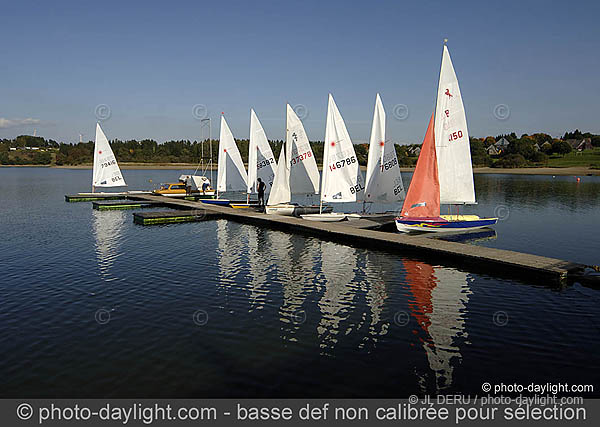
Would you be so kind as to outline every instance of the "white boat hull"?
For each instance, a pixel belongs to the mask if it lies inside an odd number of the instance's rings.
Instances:
[[[338,222],[346,219],[347,214],[341,213],[337,213],[331,212],[333,213],[310,214],[301,215],[302,219],[311,221],[324,222]]]
[[[133,190],[135,191],[117,192],[81,192],[77,193],[78,195],[83,196],[118,196],[142,194],[152,194],[152,192],[151,191],[147,191]]]
[[[362,217],[362,215],[354,213],[350,213],[352,214],[346,214],[346,219],[350,220],[354,220],[361,219]]]
[[[297,206],[296,205],[286,204],[277,204],[279,205],[266,206],[265,209],[266,214],[270,214],[288,216],[292,216],[294,212],[294,210]]]

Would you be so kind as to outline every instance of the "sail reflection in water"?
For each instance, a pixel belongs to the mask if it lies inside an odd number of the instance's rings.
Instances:
[[[123,211],[116,210],[114,211],[101,211],[93,210],[92,214],[93,228],[93,232],[95,239],[95,250],[101,277],[106,281],[113,280],[110,276],[109,271],[116,260],[122,253],[119,251],[123,240],[125,222],[128,218],[127,214]]]
[[[248,231],[247,237],[248,239],[248,259],[250,275],[249,285],[250,291],[249,297],[250,311],[255,310],[261,310],[264,306],[268,293],[268,276],[269,264],[264,254],[267,248],[267,245],[263,236],[264,230],[254,227],[246,227]]]
[[[282,299],[279,311],[279,317],[281,324],[281,338],[285,341],[294,342],[298,341],[295,335],[302,329],[306,327],[305,323],[310,311],[310,302],[305,306],[305,302],[314,288],[314,280],[316,273],[315,264],[319,255],[318,241],[314,239],[306,239],[286,233],[276,232],[269,232],[268,237],[271,260],[276,261],[277,280],[282,286]]]
[[[419,261],[409,260],[404,260],[407,275],[406,279],[413,297],[409,303],[410,313],[417,322],[425,336],[422,342],[430,368],[433,372],[434,390],[440,391],[452,385],[454,367],[462,361],[459,344],[460,340],[466,340],[465,321],[466,306],[471,294],[468,284],[467,273],[453,269],[438,266],[434,267]],[[427,375],[423,375],[421,379],[423,391],[428,389]]]
[[[234,292],[237,287],[246,285],[246,280],[237,280],[244,272],[244,267],[248,265],[243,258],[248,252],[248,241],[244,239],[244,234],[240,232],[241,226],[238,224],[233,224],[225,220],[217,220],[216,225],[217,244],[218,250],[218,289],[228,295]],[[235,289],[230,289],[232,285]]]
[[[462,361],[461,348],[466,339],[465,318],[470,295],[467,273],[455,269],[432,265],[383,252],[352,247],[318,239],[219,220],[216,224],[218,255],[218,290],[223,298],[220,307],[251,314],[261,309],[259,317],[249,315],[248,321],[266,320],[253,342],[260,342],[273,333],[286,348],[292,346],[306,361],[316,356],[337,359],[353,353],[364,355],[367,366],[383,354],[391,354],[408,364],[415,387],[420,387],[424,392],[441,391],[453,385],[454,370]],[[395,322],[395,313],[408,312],[408,325]],[[244,326],[247,331],[255,323]]]
[[[345,330],[341,331],[341,325],[348,317],[354,306],[353,302],[354,296],[359,287],[355,280],[357,257],[355,248],[345,246],[330,242],[322,241],[321,246],[321,274],[324,278],[324,290],[318,304],[322,316],[317,329],[320,342],[320,348],[324,350],[332,350],[337,343],[340,335],[352,333],[352,325],[347,325]]]
[[[385,303],[388,297],[387,285],[385,279],[391,277],[395,277],[394,266],[390,261],[390,257],[383,253],[372,251],[367,251],[364,257],[366,259],[364,268],[366,276],[362,284],[362,288],[366,291],[366,302],[370,310],[369,335],[365,337],[365,341],[371,340],[375,344],[379,337],[386,335],[389,329],[390,321],[383,315]]]

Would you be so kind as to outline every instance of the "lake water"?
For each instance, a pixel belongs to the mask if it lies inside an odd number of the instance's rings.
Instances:
[[[1,397],[405,397],[415,393],[480,393],[482,383],[550,383],[594,384],[596,392],[584,396],[600,397],[600,291],[576,283],[558,288],[542,281],[501,278],[446,266],[443,259],[418,259],[402,254],[367,250],[223,220],[147,227],[132,224],[132,211],[94,211],[89,203],[64,203],[64,195],[88,190],[92,171],[0,167],[0,371]],[[578,185],[573,177],[502,175],[475,175],[479,204],[469,212],[502,216],[494,236],[470,243],[509,249],[600,265],[600,177],[584,177]],[[127,170],[123,173],[132,190],[176,179],[180,171]]]

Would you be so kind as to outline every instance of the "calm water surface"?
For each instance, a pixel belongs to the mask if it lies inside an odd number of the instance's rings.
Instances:
[[[600,291],[575,284],[560,288],[536,280],[522,281],[496,277],[445,266],[443,259],[423,261],[398,253],[378,252],[226,221],[146,227],[132,224],[132,211],[95,212],[89,203],[64,203],[64,194],[88,190],[91,171],[75,170],[0,168],[0,377],[3,381],[1,397],[404,397],[413,394],[446,392],[479,393],[483,382],[528,383],[563,382],[600,385]],[[599,265],[600,178],[587,176],[577,185],[572,177],[477,175],[476,186],[479,204],[470,212],[504,216],[496,228],[496,236],[472,243],[511,249]],[[147,188],[158,182],[176,179],[179,171],[124,171],[131,189]]]

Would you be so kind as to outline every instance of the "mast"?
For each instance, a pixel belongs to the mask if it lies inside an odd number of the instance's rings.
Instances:
[[[287,108],[288,104],[286,101],[285,130],[285,137],[281,147],[281,150],[287,150],[285,151],[284,152],[284,159],[282,159],[286,162],[288,161],[286,156],[287,152],[288,140],[289,131],[288,126],[288,115]],[[291,187],[289,183],[289,178],[288,181],[288,186],[290,190],[290,201],[287,203],[291,203]],[[288,166],[286,163],[286,171]]]
[[[211,121],[209,117],[208,120],[208,127],[209,133],[208,131],[209,139],[208,137],[209,144],[210,160],[209,158],[210,175],[210,179],[211,187],[213,184],[213,157],[212,150],[211,129]]]
[[[442,66],[443,65],[444,49],[447,45],[448,39],[444,37],[442,53],[440,61],[440,65],[438,75],[438,87],[436,93],[436,97],[434,111],[435,116],[434,120],[434,124],[437,117],[437,100],[439,91],[439,87],[441,78]],[[452,205],[451,204],[448,208],[449,213],[450,215]],[[435,125],[434,127],[434,133],[435,131]],[[437,155],[436,157],[436,162],[437,160]],[[438,169],[438,174],[439,172],[439,167]],[[434,144],[435,146],[435,141]],[[436,149],[437,151],[437,146]]]

